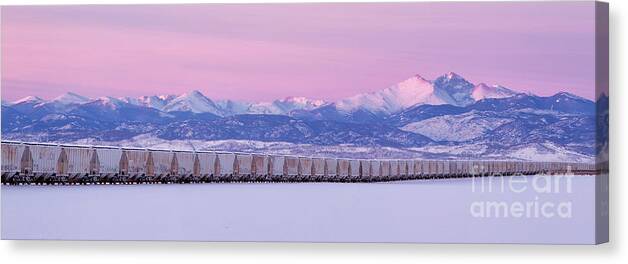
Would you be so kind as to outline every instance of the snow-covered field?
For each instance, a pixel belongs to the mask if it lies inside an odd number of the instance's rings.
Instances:
[[[538,243],[589,244],[594,242],[595,176],[576,176],[573,180],[570,192],[540,193],[531,188],[523,192],[499,191],[500,181],[473,184],[470,179],[462,179],[358,184],[316,183],[286,184],[202,184],[180,185],[2,186],[2,239],[143,240],[259,241],[396,242],[468,243]],[[537,206],[547,203],[557,204],[570,203],[569,216],[531,216],[479,217],[482,203],[494,201],[510,204],[536,202]],[[482,191],[476,186],[492,186],[493,192]]]

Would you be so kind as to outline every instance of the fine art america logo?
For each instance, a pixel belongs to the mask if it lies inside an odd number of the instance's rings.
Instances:
[[[472,177],[471,189],[475,199],[472,201],[469,208],[471,216],[475,218],[548,218],[569,219],[573,217],[572,202],[570,198],[573,193],[573,179],[574,175],[569,168],[566,174],[556,175],[539,174],[535,175],[513,175],[509,176],[497,175],[486,177]]]

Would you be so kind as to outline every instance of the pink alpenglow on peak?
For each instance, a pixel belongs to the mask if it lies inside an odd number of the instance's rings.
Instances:
[[[93,101],[89,102],[89,104],[94,104],[103,106],[107,107],[111,109],[116,109],[125,104],[125,102],[117,98],[109,96],[102,96]]]
[[[20,99],[12,102],[11,104],[14,105],[22,103],[40,103],[45,101],[41,98],[36,96],[27,96],[25,97]]]
[[[316,108],[325,104],[327,103],[323,100],[311,99],[304,97],[288,97],[282,100],[277,100],[277,102],[292,104],[297,107],[300,108],[308,110]]]
[[[501,98],[514,96],[519,93],[504,87],[497,85],[489,86],[484,83],[480,83],[474,87],[472,94],[473,99],[478,100],[489,98]]]
[[[130,97],[125,97],[120,99],[130,104],[152,108],[158,109],[159,110],[163,110],[166,105],[172,100],[177,97],[173,95],[161,95],[159,96],[141,96],[136,98]]]
[[[433,83],[417,75],[383,90],[375,92],[356,95],[340,101],[337,104],[338,109],[345,111],[353,111],[360,108],[373,112],[385,114],[393,113],[413,105],[420,104],[432,104],[436,105],[446,103],[442,100],[434,95]]]
[[[163,109],[164,110],[169,112],[176,111],[190,111],[194,113],[209,113],[217,115],[222,115],[221,111],[215,103],[200,92],[201,91],[193,90],[179,96],[168,103]]]
[[[449,94],[442,94],[448,89],[440,89],[442,93],[436,93],[436,84],[432,81],[426,79],[417,74],[412,77],[381,91],[369,93],[360,94],[341,100],[336,103],[338,109],[349,112],[362,109],[381,114],[391,114],[415,105],[427,104],[431,105],[452,104],[460,106],[466,105],[459,105],[451,99],[453,95]],[[482,83],[470,89],[470,94],[465,94],[475,101],[481,100],[487,98],[503,98],[512,96],[518,93],[502,86],[488,86]],[[461,76],[453,72],[449,72],[439,78],[444,78],[450,81],[455,81],[471,85]]]
[[[269,114],[278,115],[287,114],[295,110],[312,110],[327,104],[329,103],[323,100],[313,99],[304,97],[287,97],[287,98],[275,100],[271,102],[246,103],[242,102],[232,102],[232,108],[239,107],[241,113],[262,114]]]
[[[429,80],[423,77],[423,76],[419,74],[415,74],[414,78],[415,78],[420,81],[426,82],[430,82]]]
[[[64,104],[81,104],[89,102],[90,100],[89,98],[82,96],[72,92],[68,92],[64,94],[57,97],[50,101]]]
[[[461,76],[454,72],[451,72],[451,71],[447,73],[446,76],[447,79],[453,79],[462,78]]]

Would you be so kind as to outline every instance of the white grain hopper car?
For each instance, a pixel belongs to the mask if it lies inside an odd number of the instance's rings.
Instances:
[[[327,173],[327,169],[326,162],[324,158],[313,158],[312,161],[312,180],[315,181],[324,181]]]
[[[218,153],[217,156],[218,163],[216,169],[216,175],[215,177],[217,181],[225,182],[230,180],[234,173],[234,167],[236,159],[236,154],[232,153]]]
[[[236,154],[234,165],[234,171],[233,176],[234,176],[232,180],[241,181],[247,181],[251,180],[253,161],[253,156],[249,154]]]
[[[312,163],[312,159],[307,157],[299,157],[298,162],[298,174],[297,181],[312,181],[313,177],[312,172],[312,168],[313,164]]]
[[[284,158],[284,180],[290,182],[295,182],[299,174],[299,161],[298,157],[286,156]]]
[[[272,169],[270,166],[270,156],[254,154],[252,157],[251,179],[255,181],[271,181]]]
[[[201,162],[198,153],[194,152],[175,151],[173,154],[173,163],[176,163],[176,168],[172,168],[176,170],[176,176],[179,181],[190,182],[200,182],[201,178],[200,167],[201,169]]]
[[[368,160],[361,160],[359,161],[360,165],[360,176],[362,181],[366,181],[367,182],[372,180],[371,167],[371,162]]]
[[[350,174],[350,161],[345,159],[338,159],[337,175],[337,179],[339,179],[341,181],[349,181]]]
[[[284,180],[284,168],[285,158],[282,156],[278,156],[273,155],[269,156],[269,165],[271,172],[270,178],[274,181],[280,181]]]
[[[325,161],[325,173],[324,180],[329,181],[334,181],[339,180],[338,165],[338,160],[334,158],[326,158]]]
[[[16,143],[5,143],[3,142],[1,146],[1,160],[2,182],[18,181],[27,182],[35,181],[32,177],[32,157],[29,149],[30,147],[24,144]]]
[[[369,160],[370,166],[370,180],[373,181],[381,181],[382,177],[381,162],[376,160],[371,160],[370,162]]]

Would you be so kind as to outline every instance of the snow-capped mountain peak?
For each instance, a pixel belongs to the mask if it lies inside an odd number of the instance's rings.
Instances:
[[[195,113],[210,113],[221,116],[222,113],[216,104],[211,100],[205,96],[198,90],[192,90],[192,91],[185,93],[178,97],[173,99],[162,109],[167,112],[178,111],[189,111]]]
[[[309,110],[314,109],[326,104],[326,102],[322,100],[311,99],[304,97],[288,97],[281,100],[277,100],[273,103],[279,104],[287,110],[289,111],[297,109]]]
[[[172,95],[161,95],[159,96],[142,96],[135,98],[130,97],[120,98],[122,100],[130,104],[152,108],[158,109],[159,110],[163,110],[166,105],[172,100],[177,97]]]
[[[513,96],[519,93],[502,86],[496,85],[489,86],[484,83],[480,83],[474,87],[471,95],[473,99],[477,101],[488,98],[504,98]]]
[[[421,75],[419,74],[415,74],[413,78],[424,82],[430,82],[429,80],[425,78]],[[411,77],[410,79],[412,79]]]
[[[301,105],[308,105],[319,106],[323,104],[325,102],[321,100],[315,100],[309,99],[305,97],[287,97],[284,99],[280,101],[289,102],[290,102]]]
[[[459,106],[465,106],[471,104],[476,101],[471,97],[472,90],[473,92],[474,85],[459,75],[453,72],[449,72],[446,75],[438,77],[433,83],[434,90],[434,94],[438,97],[443,100],[448,104]]]
[[[101,105],[112,109],[115,109],[127,103],[117,98],[112,97],[108,96],[104,96],[98,98],[90,103]]]
[[[41,98],[36,96],[28,96],[23,98],[22,98],[11,103],[13,105],[23,103],[31,103],[36,104],[44,102],[45,101]]]
[[[442,104],[445,102],[434,96],[432,83],[419,75],[416,75],[412,77],[383,90],[369,93],[361,94],[342,100],[336,103],[339,110],[350,112],[359,109],[363,109],[375,113],[384,114],[388,114],[396,112],[416,104]]]
[[[227,100],[219,100],[215,101],[215,103],[219,108],[224,115],[232,115],[245,114],[250,113],[249,108],[250,110],[251,104],[251,103],[226,99]]]
[[[203,93],[197,90],[192,90],[188,92],[187,92],[182,95],[183,96],[194,98],[203,99],[201,98],[206,98]]]
[[[450,104],[456,106],[466,106],[483,99],[488,98],[503,98],[513,96],[519,93],[501,86],[489,86],[483,83],[475,85],[468,81],[458,74],[453,72],[450,72],[437,78],[433,81],[430,81],[418,74],[386,89],[370,93],[360,94],[341,100],[336,103],[337,108],[346,112],[352,112],[360,109],[369,111],[378,114],[389,114],[397,112],[415,105],[427,104],[432,105]]]
[[[150,96],[152,97],[156,97],[161,100],[168,101],[173,99],[177,97],[174,95],[160,95],[158,96]]]
[[[584,98],[567,92],[559,92],[554,95],[554,97],[560,97],[575,100],[586,100],[584,101],[588,100]]]
[[[285,97],[287,98],[275,100],[271,102],[263,102],[248,104],[248,108],[246,110],[247,113],[256,114],[260,114],[287,115],[291,112],[295,110],[312,110],[320,107],[329,103],[323,100],[313,99],[302,97]]]
[[[454,79],[463,79],[464,81],[464,78],[456,73],[451,71],[447,73],[444,77],[445,77],[449,80]]]
[[[54,102],[67,105],[70,104],[81,104],[89,102],[90,100],[89,98],[82,96],[72,92],[68,92],[55,98],[50,101]]]

